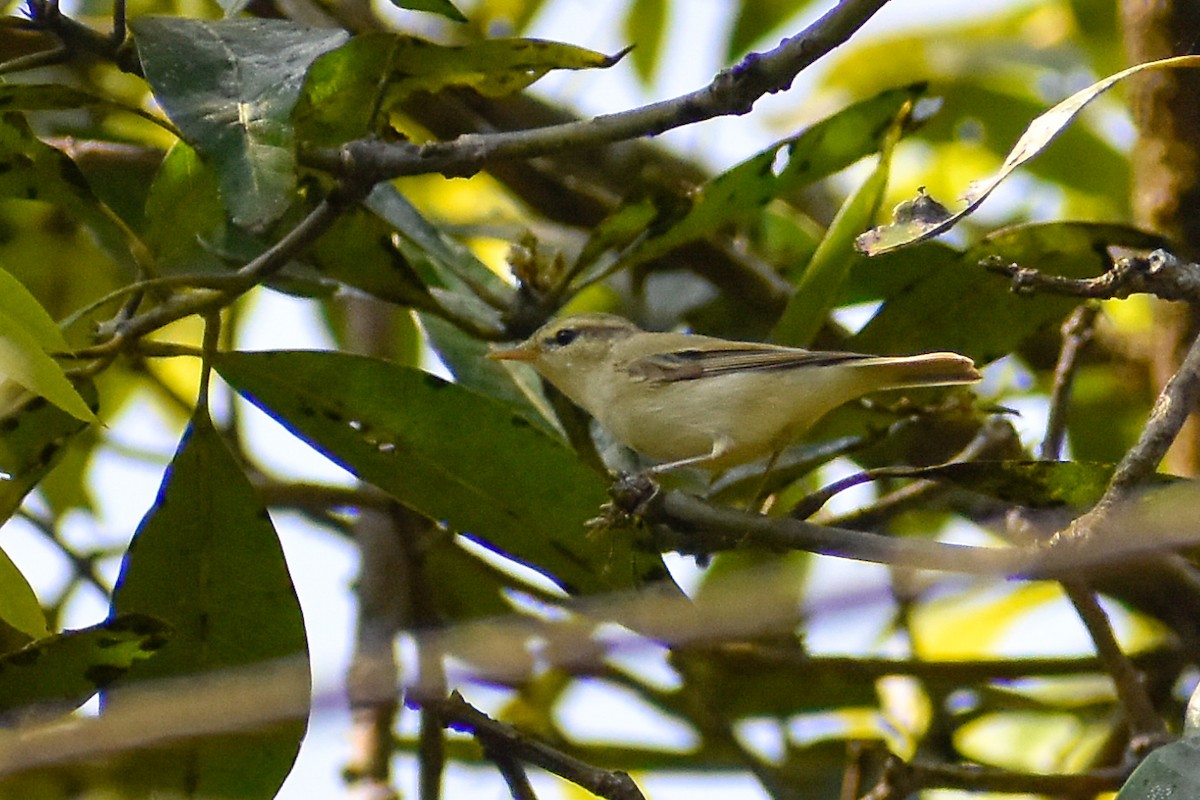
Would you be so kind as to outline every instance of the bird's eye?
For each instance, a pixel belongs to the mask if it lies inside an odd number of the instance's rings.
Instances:
[[[568,345],[577,338],[579,331],[573,328],[564,328],[557,331],[551,339],[552,344],[560,347]]]

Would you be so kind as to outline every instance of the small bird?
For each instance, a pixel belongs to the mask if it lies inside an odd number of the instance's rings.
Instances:
[[[489,358],[527,362],[543,377],[602,424],[617,440],[658,463],[648,471],[656,473],[687,466],[702,467],[714,472],[766,456],[776,456],[830,410],[870,392],[911,387],[968,384],[981,379],[972,359],[948,351],[901,357],[813,351],[770,344],[734,341],[700,335],[646,332],[620,316],[592,313],[552,320],[516,346],[491,351]]]

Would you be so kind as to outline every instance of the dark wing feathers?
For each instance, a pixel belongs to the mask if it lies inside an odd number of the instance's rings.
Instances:
[[[859,354],[775,348],[752,348],[741,347],[724,349],[685,349],[642,357],[631,363],[628,368],[629,375],[666,382],[689,380],[744,371],[757,371],[791,369],[831,365],[874,357]]]

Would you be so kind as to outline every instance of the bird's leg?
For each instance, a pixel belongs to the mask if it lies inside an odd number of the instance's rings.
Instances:
[[[726,437],[719,437],[714,440],[712,448],[709,453],[652,466],[646,470],[644,474],[649,475],[657,474],[683,467],[692,466],[700,466],[706,463],[715,461],[727,454],[732,448],[733,441]]]
[[[764,495],[771,474],[784,448],[779,447],[772,452],[765,466],[755,492],[751,495],[748,503],[747,510],[757,511],[757,513],[764,514],[768,509]]]

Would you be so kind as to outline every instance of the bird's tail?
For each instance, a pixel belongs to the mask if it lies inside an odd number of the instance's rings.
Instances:
[[[908,356],[870,357],[849,364],[867,369],[871,375],[871,383],[876,385],[878,389],[895,389],[925,386],[953,385],[974,383],[982,378],[972,359],[952,352],[938,352]]]

